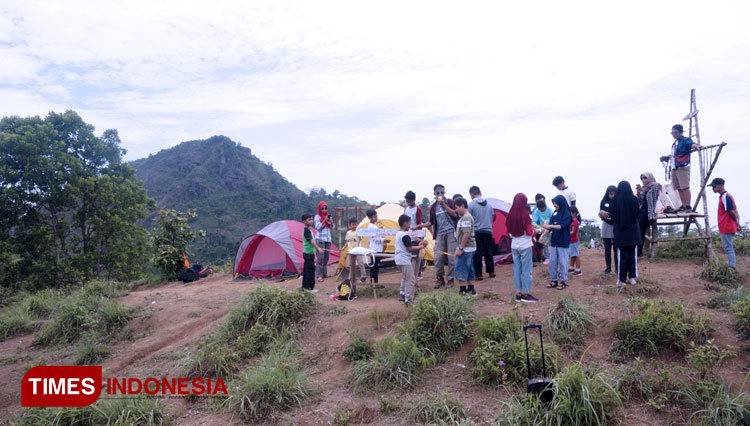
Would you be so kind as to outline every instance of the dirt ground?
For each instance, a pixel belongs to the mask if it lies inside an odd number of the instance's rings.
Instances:
[[[356,391],[348,386],[352,365],[341,355],[348,342],[347,330],[357,329],[376,338],[392,330],[395,323],[406,320],[406,308],[394,297],[362,297],[348,302],[328,300],[337,285],[332,277],[316,285],[319,305],[306,323],[300,339],[305,355],[304,363],[321,392],[318,398],[300,408],[277,414],[266,420],[267,424],[321,425],[332,424],[334,410],[358,409],[361,423],[389,425],[411,424],[402,411],[387,416],[377,410],[381,395],[403,403],[437,391],[447,391],[460,401],[476,420],[485,421],[495,417],[504,402],[519,389],[493,390],[475,383],[471,374],[470,343],[436,366],[426,371],[420,384],[411,390],[381,393]],[[178,377],[183,358],[193,350],[198,339],[221,324],[233,303],[259,284],[251,282],[233,283],[230,275],[220,274],[190,284],[172,283],[154,288],[137,290],[119,299],[123,304],[140,307],[139,315],[128,324],[134,337],[112,347],[113,352],[103,363],[105,377]],[[583,276],[570,278],[568,290],[546,289],[547,265],[535,264],[532,292],[541,302],[534,304],[520,304],[520,314],[530,322],[541,322],[550,306],[563,294],[589,305],[600,326],[582,360],[611,370],[617,366],[608,356],[613,341],[612,326],[617,319],[623,317],[622,302],[645,287],[652,289],[645,297],[677,299],[699,312],[707,309],[700,305],[712,296],[697,277],[702,265],[702,259],[640,261],[639,271],[644,283],[617,294],[610,290],[616,278],[603,276],[604,263],[602,249],[581,249]],[[71,365],[75,356],[73,347],[37,348],[31,346],[32,334],[0,342],[0,423],[5,423],[20,407],[20,380],[27,369],[43,360],[49,365]],[[750,353],[745,342],[731,329],[732,316],[722,311],[708,310],[713,320],[715,342],[723,347],[733,346],[740,354],[722,369],[722,379],[735,391],[739,389],[750,365]],[[478,296],[471,306],[479,316],[503,314],[515,306],[511,265],[497,266],[497,278],[477,282]],[[223,425],[244,424],[242,418],[216,409],[216,404],[169,399],[170,410],[178,425]],[[631,406],[624,411],[621,423],[625,425],[666,425],[666,418],[643,405]],[[419,285],[421,292],[433,291],[434,267],[428,266]],[[397,273],[384,273],[380,281],[385,287],[397,287],[400,279]],[[291,289],[301,286],[301,279],[270,284]],[[738,267],[746,275],[750,265],[749,258],[740,258]],[[370,316],[375,308],[383,320],[381,330]],[[330,315],[334,306],[346,306],[347,313],[340,315]],[[572,361],[568,354],[563,354],[562,366]],[[678,360],[678,356],[665,355],[657,359]],[[359,286],[359,293],[372,292],[367,286]]]

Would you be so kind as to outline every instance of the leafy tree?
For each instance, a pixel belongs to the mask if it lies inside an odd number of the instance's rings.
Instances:
[[[429,209],[430,205],[430,201],[427,197],[423,197],[422,202],[421,200],[420,207],[424,210]],[[424,212],[423,213],[424,215]]]
[[[52,112],[46,117],[5,117],[0,120],[0,228],[0,260],[5,266],[0,272],[1,286],[36,288],[81,283],[96,277],[116,279],[131,279],[142,274],[147,247],[145,229],[137,224],[155,205],[139,182],[132,167],[121,162],[126,150],[120,148],[120,140],[115,130],[107,130],[99,137],[94,136],[94,127],[86,123],[72,110],[61,114]]]
[[[187,253],[187,248],[196,237],[205,235],[203,231],[194,232],[187,221],[197,216],[194,209],[189,210],[185,213],[170,209],[163,209],[158,212],[157,222],[157,229],[152,237],[153,261],[162,274],[162,278],[169,280],[174,280],[182,269],[184,264],[183,253]]]
[[[579,239],[581,243],[589,243],[592,238],[596,240],[600,240],[600,229],[598,225],[595,220],[587,219],[583,219],[580,227],[579,228]]]

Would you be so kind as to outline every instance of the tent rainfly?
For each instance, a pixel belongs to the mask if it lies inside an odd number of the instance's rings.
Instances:
[[[290,220],[284,220],[271,223],[253,235],[246,237],[241,243],[236,254],[234,264],[234,275],[247,275],[252,278],[279,278],[285,276],[295,276],[301,274],[303,265],[303,245],[302,240],[304,224],[298,221]],[[329,264],[339,262],[339,251],[332,243]]]

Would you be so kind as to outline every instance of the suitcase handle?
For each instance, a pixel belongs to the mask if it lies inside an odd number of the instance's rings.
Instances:
[[[531,373],[530,358],[528,346],[528,337],[527,330],[535,328],[539,330],[541,352],[543,372],[543,377],[547,378],[546,366],[544,352],[542,334],[542,328],[541,324],[528,324],[523,326],[524,336],[526,349],[527,371],[527,375],[529,380],[532,378]]]

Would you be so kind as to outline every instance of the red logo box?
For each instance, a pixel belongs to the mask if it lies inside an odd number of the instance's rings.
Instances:
[[[102,385],[102,366],[38,366],[31,369],[23,376],[21,388],[21,407],[83,407],[93,404],[100,397]]]

